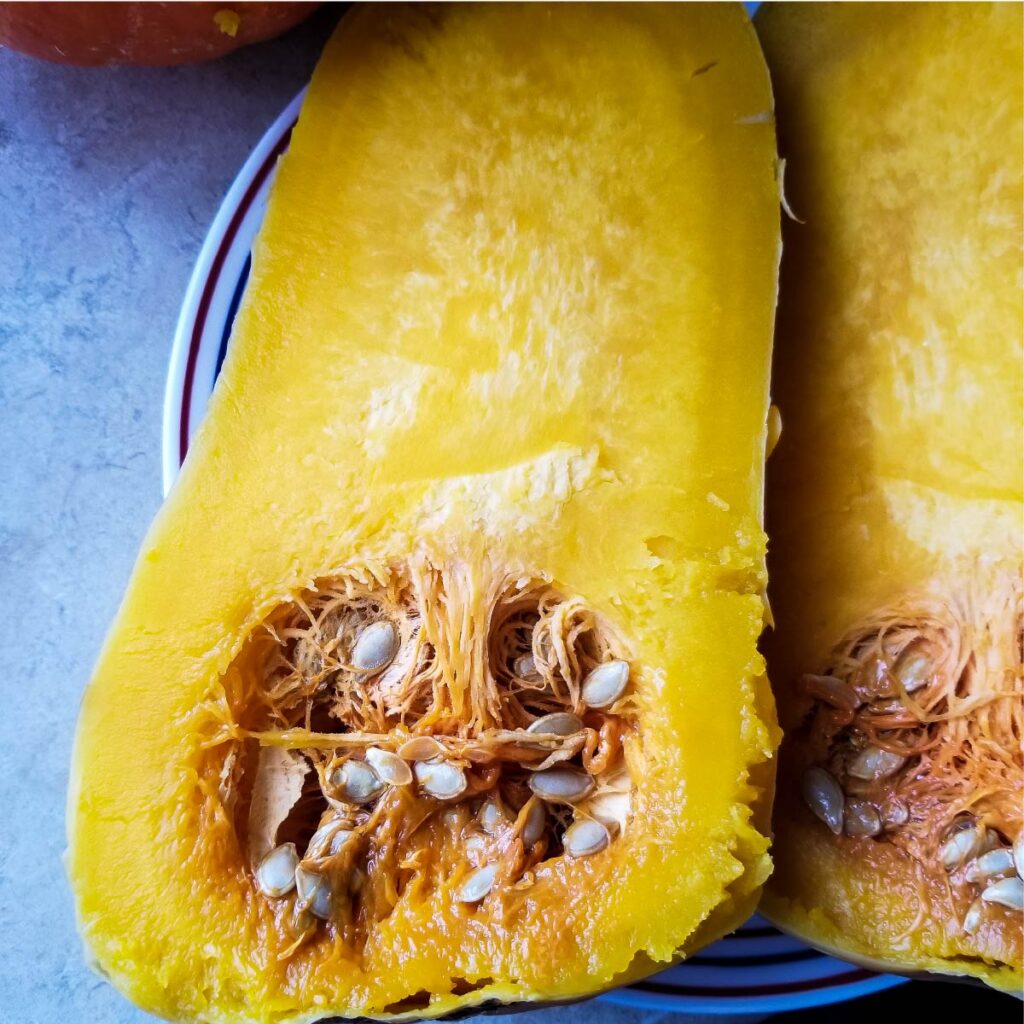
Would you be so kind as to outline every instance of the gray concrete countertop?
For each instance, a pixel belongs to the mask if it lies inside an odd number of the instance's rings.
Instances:
[[[3,713],[0,721],[0,1019],[15,1024],[122,1024],[150,1020],[89,971],[83,959],[63,867],[65,795],[71,740],[81,694],[130,572],[142,535],[160,503],[160,429],[164,379],[177,313],[203,236],[231,180],[261,134],[308,77],[336,13],[327,9],[288,35],[212,63],[169,69],[80,69],[46,64],[0,49],[0,560],[0,648],[4,653]],[[649,1024],[669,1017],[592,1003],[522,1015],[523,1024],[638,1022]]]

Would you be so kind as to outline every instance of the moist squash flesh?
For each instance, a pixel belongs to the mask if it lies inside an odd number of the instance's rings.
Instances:
[[[1022,986],[1021,837],[1024,802],[1024,683],[1021,666],[1024,443],[1022,320],[1022,18],[1020,5],[782,5],[766,5],[757,20],[778,97],[781,153],[786,160],[786,197],[799,221],[786,226],[774,391],[785,427],[768,469],[774,631],[765,648],[785,731],[774,826],[776,869],[762,903],[770,917],[814,945],[883,969],[968,975],[1017,993]]]
[[[765,541],[761,519],[767,385],[779,242],[772,97],[755,35],[740,7],[462,6],[356,8],[329,43],[278,171],[222,377],[178,481],[150,532],[84,698],[73,759],[67,861],[86,949],[100,970],[142,1007],[176,1020],[279,1021],[344,1016],[440,1016],[464,1006],[578,998],[652,971],[729,930],[750,913],[769,868],[766,831],[776,727],[760,654]]]

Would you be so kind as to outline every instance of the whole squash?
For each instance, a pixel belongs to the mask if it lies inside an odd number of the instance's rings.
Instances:
[[[777,92],[787,198],[797,219],[786,229],[774,388],[785,426],[769,471],[772,603],[777,628],[766,644],[785,733],[774,824],[776,869],[762,904],[770,917],[815,946],[889,970],[970,975],[1019,994],[1022,983],[1022,849],[1024,696],[1021,660],[1024,448],[1022,317],[1022,11],[1020,5],[782,5],[765,5],[757,19]]]
[[[73,758],[68,866],[85,944],[99,969],[146,1010],[187,1021],[307,1021],[339,1015],[440,1017],[462,1007],[580,998],[651,972],[731,929],[750,913],[769,868],[766,832],[776,726],[760,654],[765,541],[761,519],[768,369],[780,241],[771,93],[754,32],[740,7],[456,5],[356,9],[326,48],[276,180],[229,351],[206,421],[148,538],[84,699]]]
[[[61,63],[90,66],[114,64],[153,65],[175,65],[220,57],[244,45],[275,37],[303,20],[319,3],[247,2],[0,2],[0,44],[39,58]]]

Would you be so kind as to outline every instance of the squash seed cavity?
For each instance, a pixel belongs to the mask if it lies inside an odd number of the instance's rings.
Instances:
[[[921,871],[940,880],[969,905],[959,925],[970,936],[995,915],[1021,910],[1024,825],[1020,800],[1019,736],[1024,732],[1022,629],[1024,598],[1019,580],[1010,580],[980,599],[966,583],[955,600],[929,594],[886,610],[845,637],[822,672],[801,676],[800,687],[812,705],[804,726],[804,749],[817,755],[801,776],[804,802],[832,832],[850,841],[892,842],[919,864]]]
[[[638,670],[612,629],[577,597],[561,593],[544,579],[519,576],[499,589],[485,621],[486,636],[471,670],[460,658],[469,647],[458,578],[424,562],[398,570],[357,571],[328,579],[277,608],[249,640],[231,668],[228,695],[237,740],[215,765],[215,783],[225,808],[248,807],[248,819],[235,823],[247,845],[254,886],[266,900],[286,902],[279,915],[285,959],[308,941],[359,941],[370,924],[389,915],[407,886],[434,887],[444,875],[460,880],[451,894],[457,903],[486,908],[485,898],[530,886],[537,868],[554,857],[585,858],[603,851],[625,833],[634,804],[628,747],[639,750],[631,692]]]

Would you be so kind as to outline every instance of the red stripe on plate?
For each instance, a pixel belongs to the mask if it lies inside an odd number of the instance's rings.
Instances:
[[[201,295],[191,336],[184,378],[179,434],[179,464],[183,463],[188,449],[190,418],[190,408],[196,362],[213,292],[217,284],[226,254],[230,249],[241,222],[278,159],[287,147],[295,122],[293,122],[277,141],[251,182],[234,213],[215,255]]]

